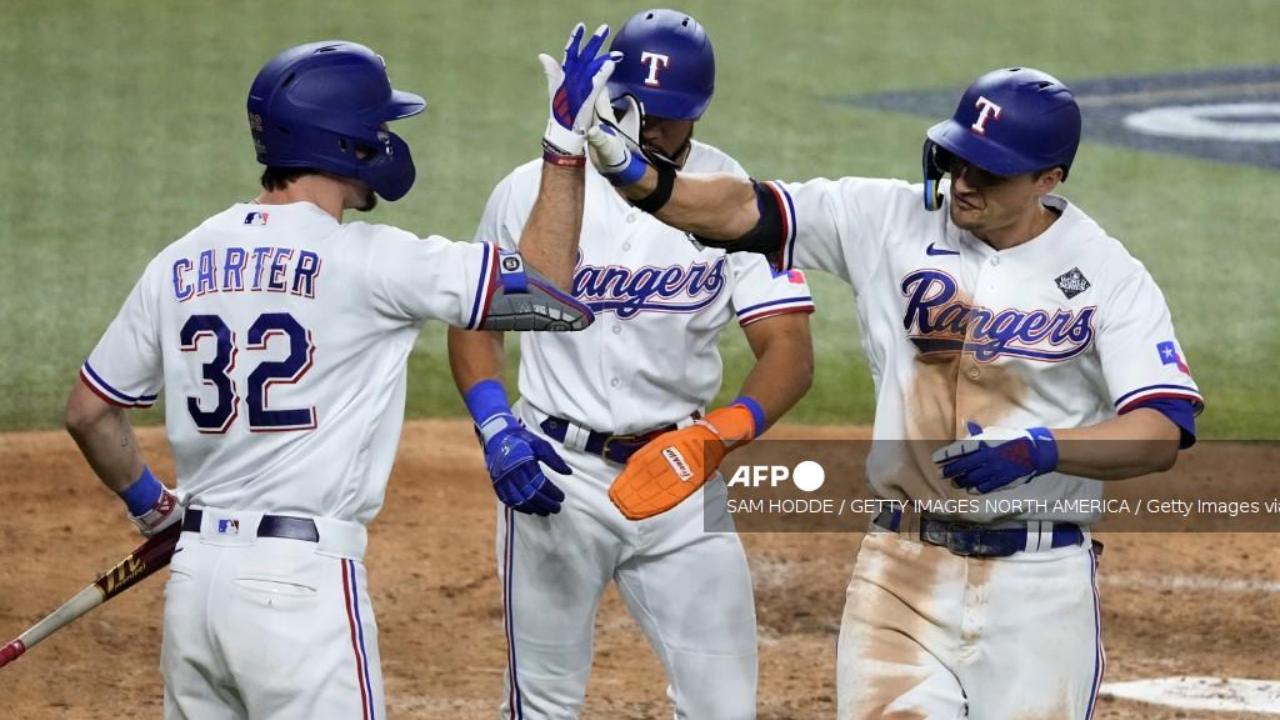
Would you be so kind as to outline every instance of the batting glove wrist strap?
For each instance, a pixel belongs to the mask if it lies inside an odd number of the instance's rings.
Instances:
[[[752,438],[758,437],[767,428],[767,416],[762,406],[753,398],[746,395],[742,395],[735,399],[729,406],[741,406],[748,410],[751,414],[753,422]]]
[[[988,426],[985,430],[976,423],[971,422],[967,424],[970,437],[956,442],[935,452],[932,459],[938,466],[941,477],[949,480],[957,487],[981,494],[1023,484],[1055,470],[1060,462],[1055,436],[1047,428],[1039,427],[1022,430]]]
[[[151,537],[179,521],[182,516],[179,498],[152,475],[149,469],[144,467],[142,474],[132,485],[120,494],[129,508],[129,518],[144,536]],[[146,498],[150,498],[150,503],[142,505]]]
[[[472,386],[464,395],[464,401],[478,428],[483,432],[484,427],[492,421],[503,416],[514,418],[505,390],[501,382],[495,379],[485,379]],[[485,436],[483,440],[488,441],[491,436]]]
[[[144,467],[140,475],[129,487],[118,493],[132,516],[140,516],[151,510],[164,491],[164,487],[154,476],[148,467]]]

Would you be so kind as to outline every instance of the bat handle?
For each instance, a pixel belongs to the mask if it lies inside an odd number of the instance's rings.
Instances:
[[[3,667],[23,654],[27,649],[25,644],[20,638],[12,641],[0,649],[0,667]]]

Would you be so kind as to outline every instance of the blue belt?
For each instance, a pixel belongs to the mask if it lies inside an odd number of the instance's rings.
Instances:
[[[946,548],[957,555],[979,557],[1007,557],[1026,549],[1028,531],[1027,527],[993,528],[978,524],[953,521],[927,516],[919,516],[919,535],[924,542]],[[1067,523],[1053,523],[1052,540],[1049,549],[1080,545],[1084,542],[1085,533],[1078,525]],[[895,532],[900,530],[902,513],[900,509],[886,509],[881,511],[873,521],[876,526]]]
[[[664,433],[678,429],[675,423],[642,433],[623,435],[618,435],[594,431],[590,431],[583,449],[587,453],[600,456],[605,460],[620,464],[626,464],[630,457],[651,440]],[[566,419],[555,417],[548,417],[539,424],[545,434],[559,442],[564,443],[572,422]]]
[[[305,518],[271,515],[263,515],[257,527],[257,537],[284,538],[318,543],[319,537],[318,530],[313,520]],[[201,509],[189,508],[185,512],[182,523],[182,531],[201,532],[203,513]]]

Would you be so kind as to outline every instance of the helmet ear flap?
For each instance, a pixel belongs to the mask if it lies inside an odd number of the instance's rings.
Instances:
[[[940,186],[940,181],[947,172],[952,160],[951,153],[931,140],[926,138],[922,151],[922,165],[924,180],[924,207],[930,211],[935,211],[941,208],[943,203],[943,197]]]

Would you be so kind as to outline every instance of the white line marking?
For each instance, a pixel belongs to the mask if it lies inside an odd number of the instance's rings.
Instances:
[[[1102,697],[1130,700],[1183,709],[1280,715],[1280,682],[1251,679],[1182,676],[1109,683],[1104,683],[1101,689]]]

